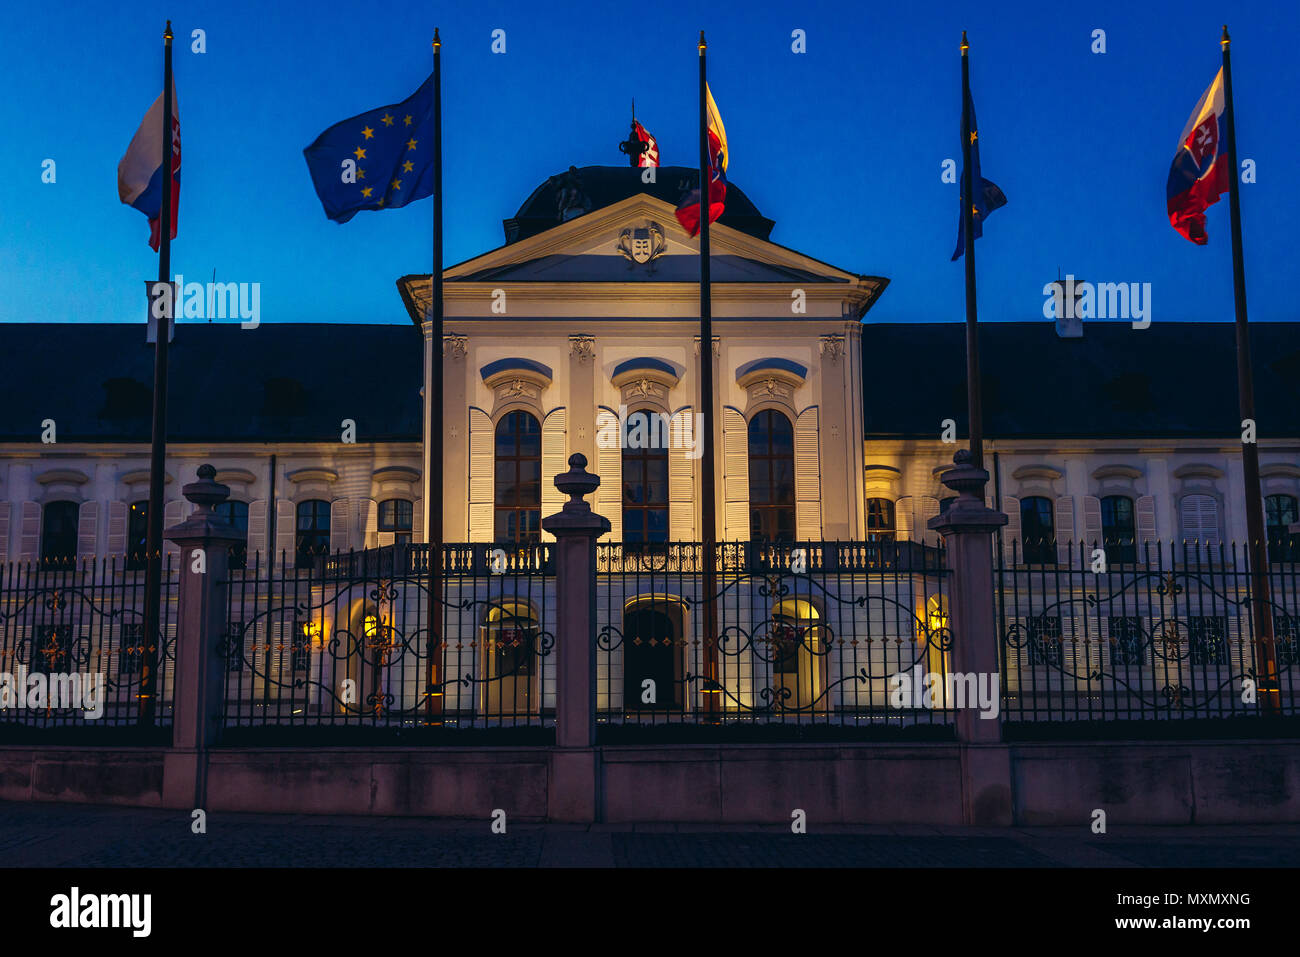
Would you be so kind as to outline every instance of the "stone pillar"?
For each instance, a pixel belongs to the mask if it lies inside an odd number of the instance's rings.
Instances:
[[[609,520],[595,513],[583,498],[600,486],[599,476],[586,472],[587,458],[576,452],[567,459],[571,470],[554,478],[555,487],[570,497],[560,512],[544,518],[541,526],[555,536],[556,602],[556,748],[552,753],[548,795],[551,820],[588,823],[598,819],[598,764],[595,746],[596,665],[596,539],[611,530]]]
[[[229,547],[244,541],[244,535],[215,513],[213,508],[228,499],[230,488],[213,480],[217,471],[208,463],[197,469],[199,481],[185,485],[182,494],[197,507],[187,520],[164,531],[164,537],[180,547],[176,653],[173,680],[173,724],[172,749],[165,757],[163,805],[171,808],[202,808],[206,799],[206,750],[216,742],[224,700],[226,664],[222,646],[227,630],[227,602]]]
[[[980,685],[996,679],[997,718],[984,718],[973,701],[956,711],[956,735],[962,746],[963,814],[964,823],[980,825],[1008,825],[1012,823],[1011,771],[1009,750],[1001,742],[1001,673],[993,571],[993,541],[996,530],[1007,523],[1008,516],[985,505],[985,490],[990,474],[971,464],[969,450],[959,450],[954,457],[954,467],[942,474],[941,482],[958,494],[947,511],[928,522],[928,527],[944,536],[950,573],[949,620],[952,635],[951,668],[959,675],[975,675]]]

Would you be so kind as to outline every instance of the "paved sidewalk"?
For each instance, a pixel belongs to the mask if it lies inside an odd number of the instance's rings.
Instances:
[[[811,822],[808,835],[794,835],[785,828],[748,825],[713,827],[679,825],[579,826],[508,823],[506,835],[492,834],[489,821],[452,821],[416,818],[213,813],[208,815],[206,834],[192,834],[189,812],[97,806],[0,802],[0,859],[9,867],[715,867],[1293,867],[1300,863],[1300,825],[1176,827],[1111,827],[1107,835],[1094,835],[1086,828],[965,829],[918,826],[819,826]]]

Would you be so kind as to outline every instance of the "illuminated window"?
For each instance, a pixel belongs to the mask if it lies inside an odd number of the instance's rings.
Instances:
[[[793,541],[796,533],[795,508],[793,428],[788,416],[771,409],[758,412],[750,421],[748,429],[749,499],[751,519],[751,539],[755,541]]]
[[[1300,537],[1289,532],[1289,526],[1300,520],[1297,497],[1279,494],[1267,496],[1265,501],[1266,534],[1270,562],[1300,562]]]
[[[649,437],[657,435],[658,416],[644,412],[634,412],[628,418],[628,434],[647,436],[646,444],[656,447],[625,448],[622,452],[623,512],[623,539],[625,543],[660,543],[668,541],[668,452],[666,442],[653,442]]]
[[[541,429],[537,419],[526,411],[515,411],[507,414],[498,422],[495,433],[495,542],[500,543],[535,543],[540,541],[541,481]]]
[[[893,501],[882,498],[872,498],[867,500],[867,541],[894,542],[896,537],[895,505]]]
[[[410,500],[392,499],[379,503],[378,531],[392,533],[396,544],[402,545],[411,543],[413,539],[413,504]]]

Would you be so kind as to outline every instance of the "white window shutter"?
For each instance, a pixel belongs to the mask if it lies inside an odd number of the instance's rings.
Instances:
[[[330,548],[332,552],[345,552],[351,549],[351,511],[349,499],[337,499],[332,502],[330,508]]]
[[[1002,511],[1008,516],[1008,522],[1002,532],[1004,563],[1011,566],[1018,559],[1023,564],[1024,558],[1022,548],[1018,546],[1022,536],[1020,504],[1020,498],[1012,496],[1002,496]]]
[[[98,502],[88,501],[80,504],[78,520],[78,534],[77,555],[79,560],[94,559],[98,545]]]
[[[1143,544],[1147,542],[1157,542],[1156,514],[1154,496],[1140,496],[1136,502],[1136,532],[1138,556],[1138,560],[1142,562],[1144,554]]]
[[[931,544],[938,544],[938,533],[929,528],[929,521],[939,515],[940,511],[939,499],[932,496],[920,496],[915,499],[920,512],[916,516],[916,532],[918,540]]]
[[[366,513],[364,536],[364,547],[371,548],[384,544],[380,540],[378,529],[378,502],[373,499],[362,500]],[[388,532],[389,540],[386,544],[393,544],[393,534]],[[413,517],[412,541],[415,541],[414,515]]]
[[[799,414],[795,425],[794,450],[796,517],[796,533],[799,540],[813,542],[822,539],[820,470],[818,436],[819,421],[818,408],[812,407]]]
[[[557,408],[547,415],[542,425],[541,498],[541,517],[547,517],[561,510],[567,497],[554,485],[554,477],[568,471],[566,443],[566,410]],[[543,541],[553,541],[554,537],[550,532],[542,531]]]
[[[424,516],[424,504],[422,495],[413,501],[412,514],[412,543],[425,543],[427,539],[427,531]],[[444,530],[444,542],[445,540],[445,528]]]
[[[902,496],[895,503],[895,528],[897,541],[914,540],[914,509],[915,505],[913,496]]]
[[[268,515],[267,510],[268,500],[256,500],[249,504],[247,536],[248,568],[252,569],[256,561],[256,557],[260,552],[262,566],[266,565]]]
[[[689,449],[669,448],[669,539],[675,542],[695,542],[695,520],[693,494],[694,486],[694,460],[688,456]],[[692,410],[687,408],[676,413],[681,416],[692,417]],[[688,418],[692,423],[694,418]]]
[[[750,537],[751,527],[749,511],[748,426],[743,415],[735,408],[724,408],[722,415],[723,436],[724,496],[724,541],[747,541]]]
[[[41,508],[38,502],[31,501],[24,501],[21,510],[19,559],[23,562],[34,562],[39,558],[40,538]]]
[[[9,561],[9,540],[11,504],[6,501],[0,501],[0,569]]]
[[[597,490],[598,511],[610,521],[611,529],[607,541],[619,543],[622,539],[622,516],[623,494],[622,471],[622,450],[617,445],[612,448],[597,447],[596,455],[597,459],[596,468],[602,482]]]
[[[276,500],[275,560],[277,564],[287,563],[284,567],[292,569],[296,559],[296,506],[291,500]]]
[[[1076,535],[1074,516],[1074,504],[1072,496],[1062,496],[1055,501],[1055,535],[1057,543],[1058,560],[1061,564],[1069,566],[1073,556],[1077,551],[1077,545],[1074,540]]]
[[[494,430],[490,417],[480,409],[470,408],[469,413],[469,517],[468,540],[472,542],[491,542],[494,537],[494,506],[495,484],[494,455]],[[418,540],[423,540],[424,531],[421,527]]]
[[[165,503],[163,528],[164,532],[169,528],[183,521],[185,516],[185,506],[189,503],[185,500],[179,499]],[[180,551],[179,547],[164,537],[163,544],[164,559],[169,555],[175,555]]]
[[[1084,520],[1083,539],[1088,550],[1102,546],[1102,524],[1101,503],[1099,498],[1095,496],[1085,496],[1083,500],[1083,516]]]

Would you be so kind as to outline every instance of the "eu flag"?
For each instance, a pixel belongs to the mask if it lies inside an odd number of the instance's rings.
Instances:
[[[966,94],[966,107],[969,112],[971,136],[971,144],[970,153],[975,197],[972,228],[975,239],[982,237],[982,221],[988,214],[1006,204],[1007,200],[1001,189],[990,181],[982,177],[980,165],[978,127],[976,121],[973,99],[967,89]],[[965,178],[963,169],[963,177],[959,182],[962,188],[961,207],[959,219],[957,245],[951,261],[955,261],[962,256],[965,248],[964,223],[964,208],[967,201],[964,189]]]
[[[340,122],[326,129],[304,152],[313,183],[328,218],[341,223],[349,221],[359,210],[398,208],[433,194],[434,174],[433,78],[432,74],[413,95],[400,103],[375,109]]]

